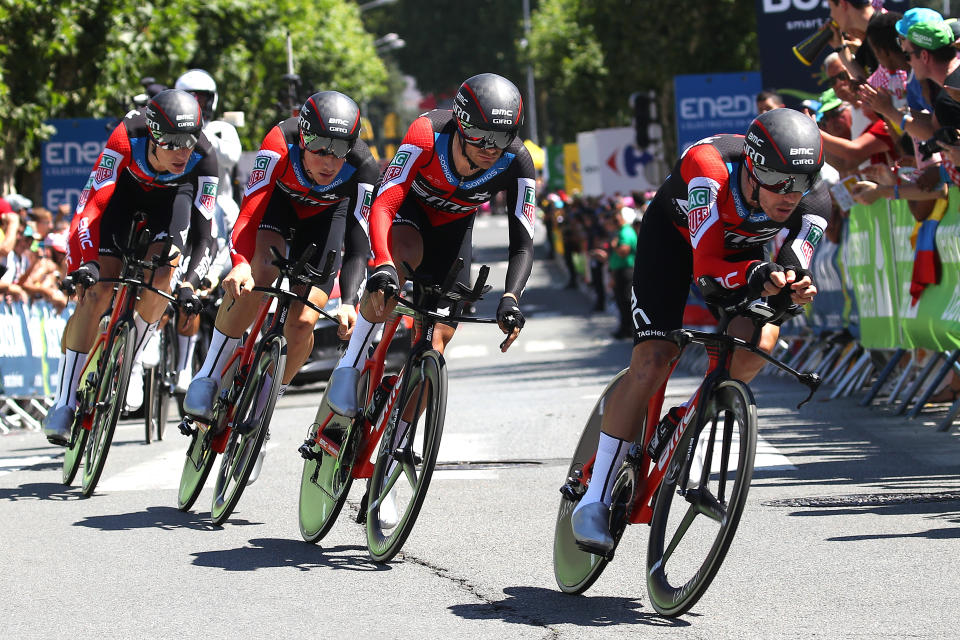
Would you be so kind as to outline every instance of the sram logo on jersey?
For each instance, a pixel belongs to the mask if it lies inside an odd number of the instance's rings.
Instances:
[[[383,178],[383,183],[387,183],[401,175],[410,155],[409,151],[398,151],[391,162],[385,170]]]
[[[415,181],[412,185],[412,191],[427,205],[433,208],[450,213],[468,213],[476,210],[478,205],[464,205],[451,201],[446,198],[428,193],[420,183]]]

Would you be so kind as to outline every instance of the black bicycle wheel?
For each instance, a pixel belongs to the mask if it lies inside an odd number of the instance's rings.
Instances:
[[[85,448],[85,459],[82,480],[82,492],[85,497],[92,495],[100,478],[112,441],[115,428],[124,403],[134,354],[133,325],[127,321],[121,321],[116,326],[111,340],[109,340],[100,363],[99,385],[93,410],[93,423]]]
[[[373,474],[369,481],[366,526],[368,550],[373,560],[380,563],[387,562],[398,553],[412,530],[426,495],[436,462],[441,439],[446,405],[447,375],[444,360],[438,352],[429,349],[410,361],[398,384],[404,384],[401,394],[382,437]],[[381,522],[381,508],[383,501],[392,499],[396,506],[397,523],[392,527]],[[404,434],[395,434],[399,417],[404,415],[411,409],[415,417]]]
[[[71,430],[70,440],[65,450],[62,474],[62,483],[69,486],[73,481],[80,467],[86,447],[89,432],[82,426],[83,418],[90,410],[95,401],[99,358],[103,352],[103,344],[99,342],[97,347],[87,358],[84,365],[88,372],[82,377],[78,386],[77,395],[78,400],[75,417]]]
[[[303,466],[298,507],[300,532],[306,542],[315,543],[324,537],[333,526],[347,498],[353,479],[352,473],[362,432],[356,426],[362,422],[362,417],[352,420],[331,412],[327,403],[325,391],[317,416],[308,433],[308,439],[314,439],[319,426],[326,421],[325,433],[330,434],[342,434],[339,456],[335,457],[315,444],[311,449],[314,453],[320,455],[319,459],[306,459]],[[365,374],[359,384],[359,397],[366,398],[370,374]]]
[[[189,511],[200,494],[216,458],[217,454],[212,445],[214,437],[210,428],[196,428],[191,436],[191,441],[187,451],[182,471],[178,493],[178,508],[182,511]]]
[[[610,394],[620,382],[626,372],[626,368],[613,378],[601,395],[588,419],[574,453],[567,474],[568,482],[563,489],[556,521],[553,552],[553,561],[555,578],[560,589],[566,593],[577,594],[583,593],[596,581],[607,565],[607,558],[581,550],[573,536],[570,520],[574,509],[586,491],[586,485],[569,479],[581,477],[583,467],[593,456],[596,451],[602,420],[602,416]]]
[[[235,407],[232,423],[233,427],[226,446],[217,475],[211,513],[214,524],[222,524],[234,510],[242,494],[266,437],[282,378],[286,359],[286,340],[281,336],[275,336],[261,343]],[[257,406],[261,394],[265,394],[262,409],[258,411]]]
[[[145,428],[145,441],[149,444],[154,437],[158,440],[162,440],[166,424],[169,417],[169,406],[176,374],[177,352],[177,339],[174,324],[176,318],[171,318],[160,331],[159,342],[160,357],[157,366],[146,369],[144,414]]]
[[[202,368],[210,342],[213,325],[207,326],[205,316],[201,316],[201,323],[197,335],[197,339],[189,366],[193,376]],[[175,387],[176,381],[174,377],[172,384],[173,394],[177,404],[177,408],[181,419],[187,417],[183,407],[183,403],[185,396],[185,392],[178,392]]]
[[[664,616],[678,616],[690,609],[706,591],[723,561],[737,528],[746,501],[753,470],[757,433],[756,407],[750,389],[740,381],[726,380],[717,386],[711,397],[701,401],[699,410],[708,412],[693,450],[695,457],[685,495],[679,495],[678,486],[684,480],[680,476],[684,455],[689,449],[695,430],[689,429],[682,437],[671,461],[654,503],[647,557],[647,584],[650,600],[656,610]]]

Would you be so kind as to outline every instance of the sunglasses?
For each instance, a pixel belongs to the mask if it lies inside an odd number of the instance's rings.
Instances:
[[[474,126],[464,123],[459,119],[457,119],[458,128],[466,143],[484,149],[496,148],[501,150],[505,149],[512,143],[517,134],[510,132],[484,130]]]
[[[815,185],[819,174],[796,174],[782,172],[758,166],[748,157],[747,161],[749,172],[762,188],[771,192],[779,194],[785,194],[795,192],[806,193]]]
[[[172,151],[195,147],[198,141],[198,137],[194,134],[180,133],[161,133],[157,134],[153,134],[154,141],[159,148]]]
[[[313,154],[322,156],[331,155],[339,159],[344,159],[353,147],[355,142],[326,136],[319,136],[301,131],[300,137],[303,148],[307,151]]]

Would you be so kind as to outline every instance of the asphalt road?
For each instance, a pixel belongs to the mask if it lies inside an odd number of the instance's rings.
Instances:
[[[353,521],[364,488],[357,482],[335,528],[318,546],[303,543],[296,523],[301,460],[296,452],[318,405],[319,387],[289,393],[277,406],[263,475],[245,494],[231,520],[221,528],[209,523],[210,490],[205,490],[191,514],[176,510],[176,492],[186,441],[170,423],[165,441],[145,446],[141,423],[121,422],[98,492],[88,500],[60,483],[62,452],[35,433],[19,432],[0,438],[0,563],[5,593],[0,598],[1,635],[8,638],[251,637],[359,637],[576,638],[653,637],[676,638],[956,638],[960,581],[960,440],[934,430],[934,413],[911,422],[883,408],[860,408],[854,399],[826,400],[826,392],[797,413],[803,390],[783,378],[758,380],[754,387],[760,407],[760,456],[747,508],[729,555],[709,591],[691,613],[676,620],[660,618],[648,603],[644,582],[645,526],[628,527],[615,560],[585,596],[566,596],[556,589],[551,560],[554,522],[569,458],[587,415],[608,379],[628,362],[630,344],[609,338],[616,322],[611,315],[587,313],[592,301],[584,292],[563,289],[561,268],[540,259],[523,300],[528,323],[515,347],[501,355],[499,331],[483,324],[463,327],[449,349],[450,392],[440,463],[418,523],[400,556],[385,567],[367,557],[363,529]],[[491,284],[503,286],[506,234],[502,220],[485,219],[476,231],[477,261],[493,265]],[[668,401],[688,396],[697,379],[682,375],[672,385]],[[495,298],[481,304],[480,314],[493,313]]]

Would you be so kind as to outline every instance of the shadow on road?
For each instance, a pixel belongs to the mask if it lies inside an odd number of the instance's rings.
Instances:
[[[11,488],[0,488],[0,501],[14,501],[35,499],[42,500],[68,500],[82,497],[79,492],[61,483],[29,483]]]
[[[110,515],[90,516],[73,525],[99,529],[105,531],[118,531],[155,528],[164,530],[187,529],[203,531],[221,530],[221,526],[213,524],[209,518],[209,513],[203,514],[188,512],[184,512],[172,507],[157,506],[148,508],[144,511]],[[230,526],[259,525],[263,523],[239,519],[230,519]]]
[[[602,596],[595,597],[570,595],[554,590],[537,587],[519,586],[503,589],[508,598],[499,601],[449,606],[451,612],[464,619],[497,619],[510,623],[544,627],[559,624],[574,624],[580,626],[607,627],[627,624],[648,625],[664,627],[682,627],[691,626],[688,620],[665,618],[652,611],[648,613],[640,610],[643,606],[638,600],[630,598]]]
[[[368,557],[366,547],[357,545],[347,545],[333,546],[325,548],[298,540],[269,538],[259,538],[249,540],[249,545],[233,549],[194,553],[193,565],[218,568],[230,571],[252,571],[265,568],[290,567],[305,571],[321,568],[342,569],[356,571],[378,571],[391,570],[389,566],[376,564]]]

